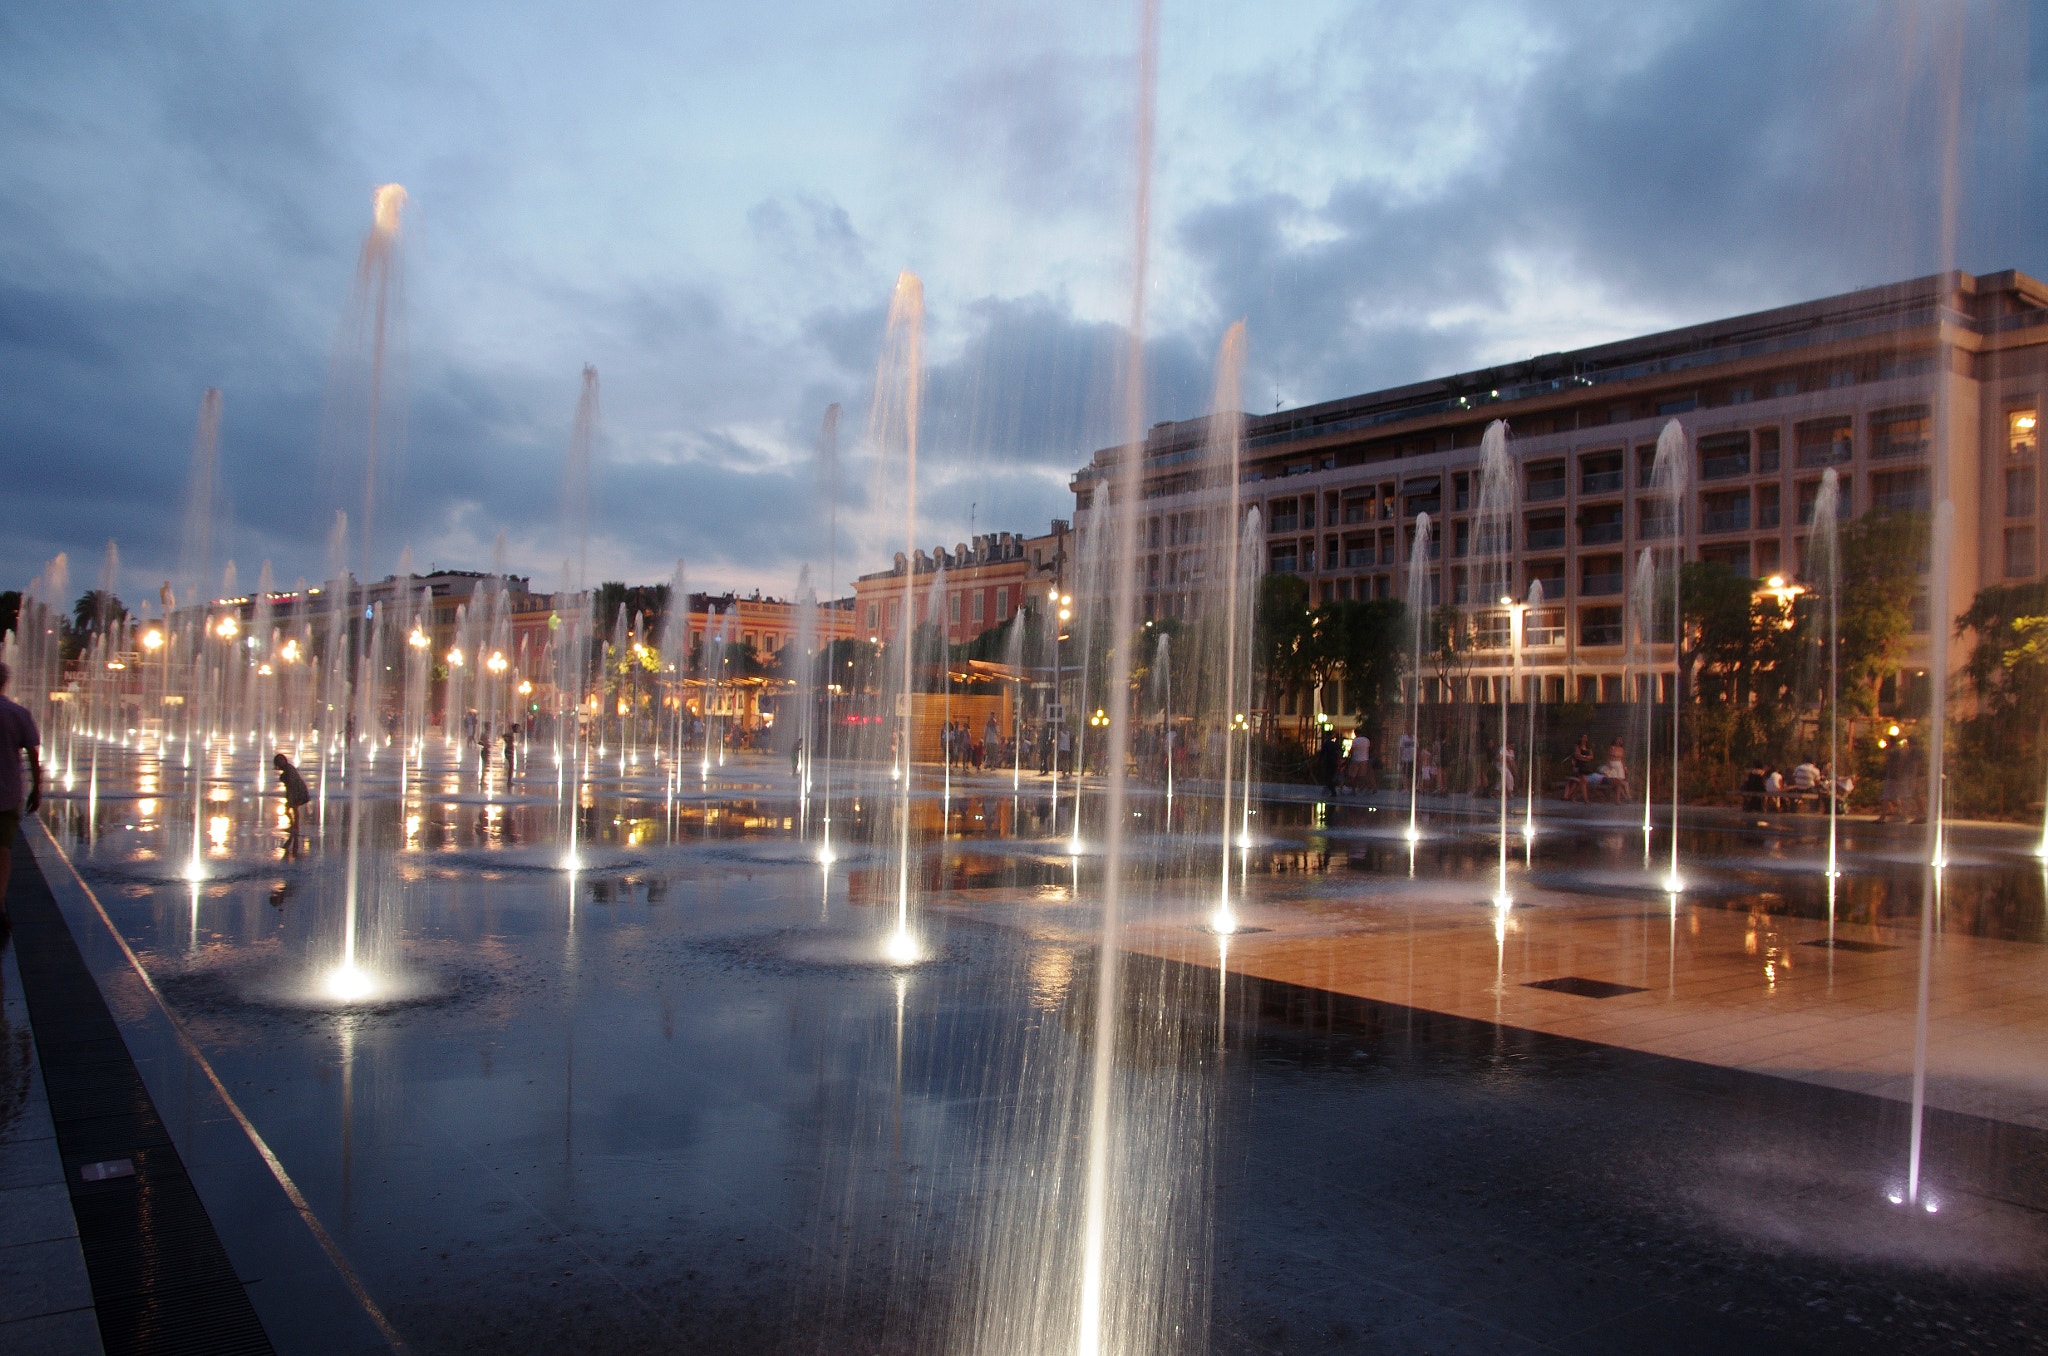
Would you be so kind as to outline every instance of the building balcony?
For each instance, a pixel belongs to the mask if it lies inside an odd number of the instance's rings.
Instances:
[[[1581,644],[1588,647],[1609,646],[1620,646],[1623,642],[1623,625],[1619,623],[1602,623],[1582,625]]]
[[[1580,493],[1584,495],[1593,495],[1617,492],[1623,488],[1623,472],[1615,471],[1585,474],[1581,476]]]
[[[1346,550],[1343,557],[1344,567],[1351,568],[1374,565],[1375,561],[1375,550],[1371,547],[1361,547]]]
[[[1751,516],[1747,507],[1704,513],[1702,530],[1708,534],[1749,531]]]
[[[1804,445],[1799,448],[1796,463],[1799,468],[1819,468],[1848,464],[1853,458],[1853,445],[1845,441],[1838,441],[1833,443]]]
[[[1531,502],[1541,502],[1565,497],[1568,481],[1562,476],[1541,479],[1531,479],[1528,483],[1526,497]]]
[[[1624,537],[1624,524],[1618,521],[1603,523],[1590,523],[1582,525],[1580,531],[1580,545],[1597,545],[1614,543],[1622,541]]]
[[[1619,594],[1624,590],[1624,576],[1620,573],[1602,573],[1582,575],[1581,596],[1607,596]]]
[[[1725,479],[1750,474],[1750,455],[1746,452],[1703,458],[1701,475],[1703,480]]]

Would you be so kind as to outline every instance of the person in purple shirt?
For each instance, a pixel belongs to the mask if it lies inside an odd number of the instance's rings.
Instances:
[[[41,776],[38,730],[29,710],[5,696],[11,674],[7,665],[0,662],[0,929],[7,927],[6,893],[11,871],[12,848],[23,813],[34,813],[39,808]],[[21,761],[26,752],[31,778],[27,793],[23,793]]]

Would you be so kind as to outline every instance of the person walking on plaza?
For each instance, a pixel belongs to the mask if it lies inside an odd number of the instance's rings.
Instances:
[[[1370,792],[1373,788],[1372,742],[1362,727],[1354,733],[1344,774],[1344,780],[1347,787],[1353,791]],[[1412,740],[1408,746],[1412,754]]]
[[[1411,732],[1403,732],[1398,743],[1398,756],[1400,785],[1405,787],[1410,784],[1415,774],[1417,747],[1416,739]]]
[[[1341,762],[1341,744],[1333,728],[1324,727],[1318,750],[1320,778],[1327,796],[1335,797]]]
[[[6,696],[11,674],[8,666],[0,661],[0,933],[10,925],[4,901],[11,872],[12,849],[23,814],[34,814],[40,806],[41,773],[38,730],[30,711]],[[25,755],[31,779],[24,795],[21,766]]]
[[[300,844],[300,809],[310,801],[310,792],[301,773],[282,751],[272,757],[284,795],[287,815],[287,837],[284,855],[291,856]]]
[[[508,723],[503,732],[502,738],[505,773],[509,781],[514,769],[514,754],[519,728],[517,724]]]

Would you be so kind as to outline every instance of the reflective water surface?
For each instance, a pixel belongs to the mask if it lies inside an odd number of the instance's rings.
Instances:
[[[917,963],[892,964],[880,950],[897,902],[897,864],[864,843],[887,840],[887,771],[845,771],[833,808],[839,859],[816,862],[817,805],[799,798],[784,760],[747,757],[675,784],[653,768],[585,783],[571,811],[550,770],[479,785],[474,768],[370,776],[357,887],[370,988],[337,991],[331,974],[348,891],[346,799],[315,801],[296,846],[251,765],[203,781],[204,880],[191,881],[191,773],[124,749],[108,753],[96,796],[55,800],[44,816],[174,1010],[404,1336],[420,1351],[1022,1351],[1036,1292],[1063,1286],[1074,1165],[1072,1070],[1093,1038],[1094,801],[1082,802],[1082,852],[1073,853],[1073,787],[981,776],[917,794]],[[1649,1349],[1677,1322],[1705,1349],[2030,1350],[2048,1317],[2041,1288],[2048,1135],[1959,1115],[1932,1115],[1929,1151],[1947,1213],[1906,1221],[1881,1198],[1904,1136],[1896,1102],[1229,974],[1229,947],[1201,940],[1186,959],[1134,959],[1122,1011],[1157,1040],[1130,1043],[1133,1097],[1171,1113],[1132,1131],[1131,1155],[1175,1155],[1154,1206],[1196,1323],[1160,1342],[1191,1351]],[[1411,851],[1405,811],[1284,794],[1258,803],[1255,844],[1233,867],[1266,923],[1335,909],[1367,931],[1460,917],[1490,895],[1498,851],[1487,807],[1439,807]],[[1830,912],[1812,821],[1688,831],[1685,910],[1813,920]],[[1537,909],[1565,897],[1654,922],[1642,945],[1660,947],[1667,910],[1638,824],[1545,818],[1533,843],[1510,842],[1515,885]],[[1997,837],[1957,842],[1940,933],[2038,946],[2048,934],[2040,865]],[[1189,841],[1217,842],[1214,801],[1141,797],[1137,856],[1147,917],[1197,938],[1215,879]],[[1832,915],[1843,925],[1916,928],[1924,876],[1912,839],[1851,827]],[[224,1235],[239,1227],[231,1206],[211,1204]],[[579,869],[563,867],[573,813]]]

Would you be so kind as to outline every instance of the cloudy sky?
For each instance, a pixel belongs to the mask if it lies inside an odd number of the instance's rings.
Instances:
[[[824,571],[827,516],[812,454],[825,405],[844,403],[841,581],[887,562],[878,486],[862,445],[890,290],[901,268],[925,281],[929,380],[918,539],[950,543],[977,527],[1036,531],[1069,509],[1067,474],[1116,434],[1131,262],[1136,12],[1097,3],[626,5],[14,2],[0,16],[0,582],[16,588],[66,551],[75,593],[118,541],[123,595],[138,603],[179,568],[194,426],[205,386],[224,392],[214,574],[232,557],[245,587],[267,559],[280,583],[324,573],[335,510],[362,517],[357,418],[332,392],[374,185],[408,188],[393,366],[397,426],[369,540],[349,552],[384,574],[408,547],[417,565],[525,570],[552,587],[571,554],[563,485],[582,365],[600,370],[604,420],[592,471],[591,575],[651,582],[686,558],[692,583],[786,590],[805,561]],[[1263,411],[1926,273],[1942,264],[1943,88],[1958,86],[1955,263],[2048,275],[2048,11],[2013,0],[1963,6],[1895,0],[1437,4],[1163,0],[1147,397],[1153,419],[1200,414],[1215,346],[1232,319],[1250,325],[1246,402]]]

